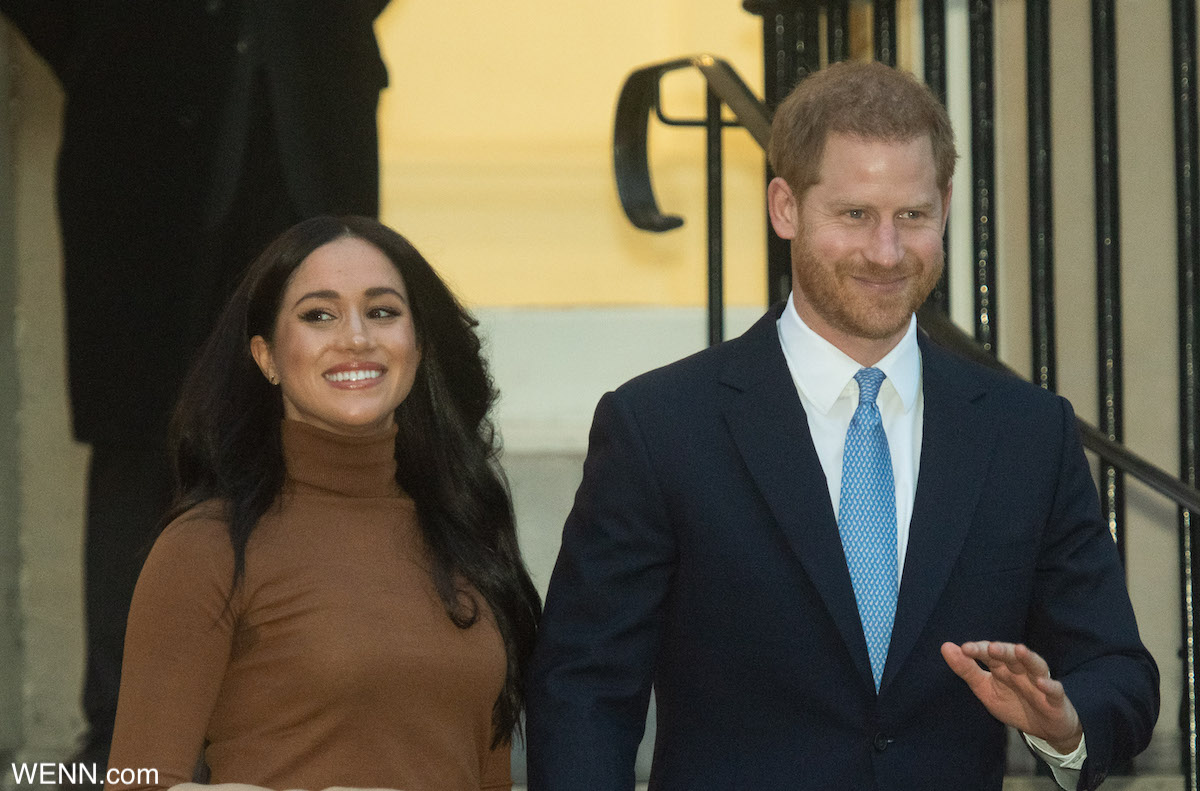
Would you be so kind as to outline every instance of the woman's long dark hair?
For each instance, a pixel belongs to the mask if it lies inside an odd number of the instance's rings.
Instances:
[[[461,588],[465,579],[483,596],[493,612],[506,649],[508,678],[493,710],[494,748],[507,742],[518,725],[524,699],[523,672],[532,650],[541,603],[520,555],[507,483],[497,463],[498,447],[488,413],[497,397],[474,329],[477,324],[416,249],[402,236],[372,219],[319,217],[300,222],[275,240],[248,269],[187,378],[172,425],[171,440],[179,493],[168,519],[210,500],[224,503],[234,555],[233,590],[244,580],[246,547],[250,534],[280,493],[285,475],[280,423],[284,415],[279,390],[268,383],[250,356],[249,339],[258,334],[271,342],[283,293],[294,271],[318,247],[345,236],[360,238],[382,251],[398,270],[406,287],[421,358],[413,388],[396,411],[397,482],[415,501],[421,531],[433,561],[432,578],[449,617],[459,628],[468,628],[479,619],[478,606]]]

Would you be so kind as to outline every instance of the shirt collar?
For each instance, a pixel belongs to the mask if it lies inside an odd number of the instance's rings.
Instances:
[[[795,309],[791,294],[778,323],[781,341],[785,354],[793,364],[792,370],[796,383],[811,404],[823,414],[829,411],[862,366],[806,325]],[[900,398],[906,413],[913,409],[920,385],[921,362],[916,337],[916,314],[911,317],[906,333],[892,350],[874,366],[884,372],[892,387]]]

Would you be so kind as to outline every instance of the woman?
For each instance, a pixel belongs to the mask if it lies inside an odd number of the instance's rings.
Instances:
[[[409,791],[510,788],[508,745],[522,707],[522,670],[531,650],[540,604],[520,557],[507,488],[495,464],[496,446],[487,413],[495,398],[471,317],[407,240],[371,219],[321,217],[302,222],[278,238],[250,267],[186,382],[173,429],[180,497],[139,578],[127,632],[121,691],[110,768],[158,770],[149,788],[188,782],[202,750],[214,783],[244,783],[271,788],[380,787]]]

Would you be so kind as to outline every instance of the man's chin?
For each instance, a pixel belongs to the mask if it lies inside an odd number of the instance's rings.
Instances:
[[[844,316],[839,328],[848,335],[870,341],[882,341],[902,336],[909,326],[913,311],[905,309],[895,309],[885,312],[865,312],[856,316]]]

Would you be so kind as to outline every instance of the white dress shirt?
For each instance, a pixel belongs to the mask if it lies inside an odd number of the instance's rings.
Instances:
[[[777,324],[781,346],[806,416],[814,446],[825,476],[835,517],[839,512],[844,445],[850,422],[858,404],[859,388],[853,377],[863,367],[805,324],[796,311],[791,294]],[[896,490],[897,532],[897,573],[902,577],[919,469],[923,429],[924,405],[920,353],[916,338],[916,318],[914,314],[902,339],[874,366],[886,374],[876,399],[889,447]],[[1060,787],[1074,789],[1086,754],[1084,739],[1068,756],[1059,753],[1043,740],[1023,734],[1027,742],[1046,759]]]
[[[858,404],[858,384],[853,378],[862,366],[807,326],[796,312],[791,297],[777,324],[782,348],[807,418],[814,445],[824,473],[835,515],[839,513],[844,448],[849,424]],[[921,386],[921,361],[916,339],[915,315],[901,341],[876,365],[885,375],[876,400],[888,442],[896,491],[897,571],[902,576],[917,479],[923,427],[923,394]]]

